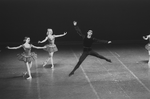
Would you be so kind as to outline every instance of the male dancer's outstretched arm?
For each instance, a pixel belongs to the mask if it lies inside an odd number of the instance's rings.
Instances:
[[[84,38],[85,37],[84,33],[83,35],[81,29],[77,26],[77,22],[75,21],[73,21],[73,24],[76,31],[80,36]]]
[[[93,38],[95,42],[104,43],[106,43],[109,44],[113,42],[106,40],[100,40],[96,38]]]

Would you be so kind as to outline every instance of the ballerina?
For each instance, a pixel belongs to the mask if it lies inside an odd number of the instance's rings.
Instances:
[[[38,41],[38,43],[43,43],[47,41],[48,39],[49,42],[50,43],[44,46],[47,48],[43,49],[49,53],[49,56],[47,60],[43,63],[43,67],[46,66],[50,59],[51,61],[52,68],[51,66],[52,70],[54,67],[53,60],[53,56],[54,52],[58,51],[58,49],[55,43],[55,38],[64,36],[68,33],[66,32],[63,33],[65,34],[55,35],[53,34],[53,30],[48,28],[47,31],[47,35],[45,39],[41,41]]]
[[[145,40],[149,40],[148,44],[145,45],[145,47],[148,51],[149,56],[148,65],[150,69],[150,35],[145,36],[147,37],[143,36],[144,41]]]
[[[23,48],[24,50],[25,51],[21,54],[18,54],[18,57],[20,61],[24,61],[26,65],[27,69],[27,72],[25,72],[23,76],[27,75],[28,73],[29,78],[28,76],[27,79],[32,79],[31,72],[31,70],[30,70],[32,66],[32,61],[36,59],[37,58],[37,54],[33,52],[31,52],[31,49],[32,47],[38,49],[43,49],[46,47],[38,47],[31,44],[30,43],[30,37],[25,37],[24,41],[25,43],[19,46],[15,47],[11,47],[7,46],[8,49],[16,49]]]

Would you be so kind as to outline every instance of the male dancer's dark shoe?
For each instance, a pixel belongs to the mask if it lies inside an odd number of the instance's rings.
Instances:
[[[106,61],[111,63],[112,61],[110,59],[106,59]]]
[[[69,77],[75,73],[73,72],[72,71],[69,75]]]

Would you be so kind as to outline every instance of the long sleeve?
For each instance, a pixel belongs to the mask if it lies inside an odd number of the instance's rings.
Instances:
[[[108,41],[106,40],[101,40],[94,38],[93,38],[95,42],[104,43],[108,43]]]
[[[77,26],[74,27],[77,33],[84,38],[85,37],[84,33],[83,35],[79,27]]]

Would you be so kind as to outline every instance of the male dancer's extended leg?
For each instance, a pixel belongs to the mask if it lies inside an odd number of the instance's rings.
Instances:
[[[98,53],[92,50],[92,52],[91,50],[89,54],[93,56],[98,57],[98,58],[106,60],[107,62],[111,62],[111,60],[106,58],[106,57],[103,56],[98,54]]]
[[[88,55],[88,52],[83,52],[79,59],[78,63],[76,65],[69,75],[69,76],[73,75],[76,70],[78,69],[81,64],[85,59]]]

